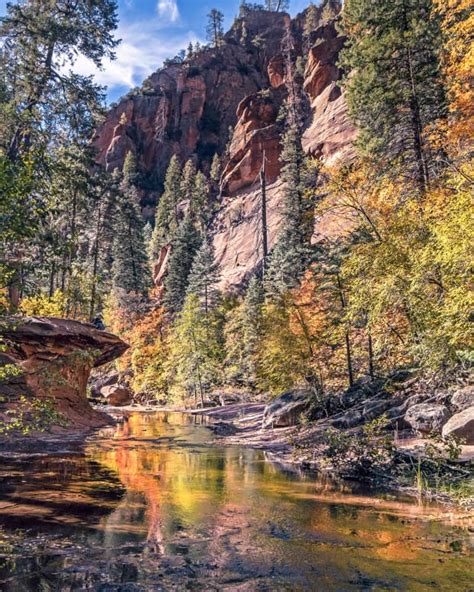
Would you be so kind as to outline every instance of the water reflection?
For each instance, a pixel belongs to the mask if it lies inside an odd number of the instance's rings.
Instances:
[[[101,431],[89,442],[84,455],[66,458],[42,457],[28,463],[12,461],[0,469],[0,519],[5,535],[0,541],[0,579],[5,590],[273,590],[469,590],[471,583],[466,530],[462,527],[424,519],[436,509],[423,508],[404,500],[369,496],[344,484],[336,485],[280,469],[266,461],[262,452],[235,448],[213,448],[208,445],[211,435],[202,419],[180,414],[134,414],[116,428]],[[459,551],[451,553],[453,541]],[[29,530],[15,535],[17,528]]]

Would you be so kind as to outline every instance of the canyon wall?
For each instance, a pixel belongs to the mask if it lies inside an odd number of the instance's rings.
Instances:
[[[303,146],[307,153],[329,165],[352,157],[355,131],[349,120],[343,92],[338,84],[341,74],[337,65],[338,55],[344,41],[336,26],[340,5],[337,0],[326,0],[312,16],[313,27],[308,28],[309,10],[292,19],[285,14],[252,9],[235,21],[220,47],[201,49],[183,61],[176,60],[151,76],[139,90],[131,92],[113,107],[95,139],[99,163],[109,170],[122,167],[126,154],[131,150],[137,158],[140,174],[140,187],[144,216],[151,219],[162,189],[163,179],[171,156],[177,154],[183,163],[190,158],[207,174],[214,154],[220,155],[223,164],[219,195],[214,206],[215,213],[209,229],[221,268],[221,289],[235,289],[243,282],[261,261],[261,243],[258,177],[265,154],[268,191],[270,247],[274,241],[279,227],[282,184],[279,180],[282,124],[278,119],[278,113],[287,96],[286,48],[290,39],[294,66],[293,79],[305,97],[305,118]],[[320,220],[316,230],[324,234],[325,222]],[[161,281],[164,269],[157,269],[155,275]]]

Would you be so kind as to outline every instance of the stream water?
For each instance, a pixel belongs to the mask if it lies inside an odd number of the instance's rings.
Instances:
[[[336,484],[280,467],[266,460],[263,452],[233,447],[211,447],[212,434],[202,418],[174,413],[134,413],[117,427],[101,430],[89,440],[83,452],[76,454],[38,454],[6,460],[0,465],[0,589],[11,592],[88,590],[107,591],[316,591],[473,591],[474,583],[469,546],[469,524],[435,506],[421,506],[412,500],[380,493],[363,491],[348,484]]]

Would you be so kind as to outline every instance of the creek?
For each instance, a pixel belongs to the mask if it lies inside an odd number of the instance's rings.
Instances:
[[[441,508],[384,492],[367,490],[354,483],[336,482],[270,462],[261,450],[212,446],[212,434],[203,418],[172,412],[133,413],[115,427],[98,430],[76,454],[38,452],[2,458],[0,469],[0,589],[8,592],[89,590],[111,592],[187,590],[251,592],[256,591],[464,591],[473,590],[472,563],[469,554],[469,525],[467,519]]]

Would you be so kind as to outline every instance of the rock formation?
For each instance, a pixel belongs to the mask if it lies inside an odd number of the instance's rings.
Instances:
[[[108,416],[92,409],[87,399],[86,388],[91,369],[107,363],[120,356],[129,347],[122,340],[110,333],[98,330],[92,325],[71,320],[51,318],[28,318],[14,317],[1,322],[0,334],[5,350],[0,355],[0,365],[11,364],[19,371],[18,375],[10,376],[0,387],[1,400],[0,409],[1,414],[16,406],[21,397],[50,401],[56,411],[62,414],[68,422],[71,429],[79,429],[103,425],[109,422]]]
[[[248,9],[236,20],[219,48],[203,48],[183,61],[177,59],[150,77],[139,90],[131,92],[113,107],[95,139],[99,163],[109,170],[122,166],[128,150],[136,155],[140,171],[142,202],[145,216],[151,218],[162,188],[165,171],[172,155],[177,154],[183,162],[191,157],[201,170],[208,173],[214,153],[219,154],[223,161],[220,202],[210,227],[210,233],[221,266],[222,278],[220,289],[232,289],[240,286],[261,261],[259,249],[258,176],[265,153],[267,182],[270,186],[270,243],[279,229],[280,155],[282,126],[276,118],[287,95],[287,61],[283,40],[291,33],[294,80],[306,98],[305,126],[302,144],[308,153],[328,164],[352,157],[355,131],[348,118],[344,95],[338,83],[341,74],[336,62],[345,39],[337,32],[335,23],[342,4],[337,0],[326,0],[318,7],[313,31],[308,31],[306,11],[291,20],[287,14]],[[160,287],[165,271],[168,248],[155,268],[155,283]],[[316,233],[324,233],[325,221],[320,222]],[[331,223],[333,231],[338,224]]]

